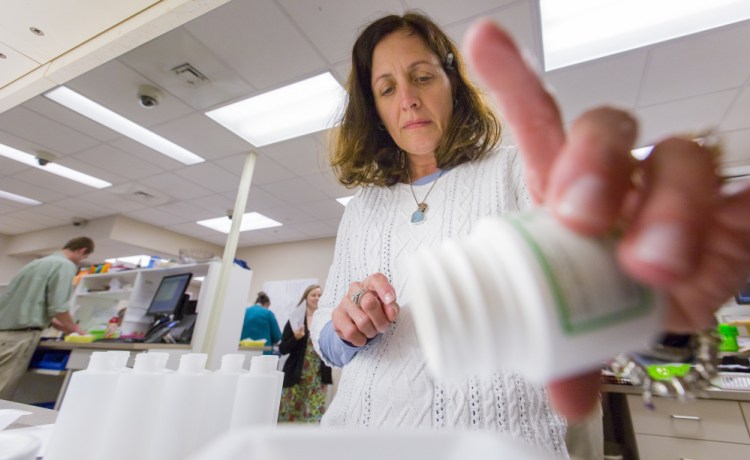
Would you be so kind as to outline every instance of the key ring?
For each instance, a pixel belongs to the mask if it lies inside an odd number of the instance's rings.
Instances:
[[[682,377],[674,376],[668,380],[655,380],[650,377],[643,363],[643,359],[634,353],[623,353],[616,356],[610,365],[612,370],[628,380],[635,386],[640,387],[645,406],[654,410],[653,396],[672,397],[676,398],[680,401],[687,401],[704,394],[718,375],[720,362],[719,351],[720,339],[717,332],[712,329],[708,329],[697,333],[692,349],[695,363],[691,367],[689,372]]]

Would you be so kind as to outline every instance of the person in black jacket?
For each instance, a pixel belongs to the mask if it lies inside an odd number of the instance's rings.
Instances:
[[[279,416],[279,422],[311,422],[318,423],[325,410],[327,390],[327,385],[332,383],[331,368],[325,365],[316,353],[311,342],[308,326],[311,322],[313,313],[317,310],[322,288],[318,285],[310,285],[305,290],[298,304],[298,311],[292,313],[284,328],[279,348],[281,355],[289,355],[283,367],[284,374],[283,391]],[[302,318],[302,307],[304,301],[304,315]]]

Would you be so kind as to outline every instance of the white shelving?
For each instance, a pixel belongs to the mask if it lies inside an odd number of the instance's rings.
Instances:
[[[147,330],[153,319],[144,315],[163,276],[193,272],[193,277],[187,290],[193,300],[197,300],[197,319],[189,351],[205,351],[209,353],[209,367],[219,366],[217,361],[224,354],[237,352],[244,313],[248,300],[252,272],[235,265],[231,266],[223,306],[212,306],[218,286],[221,264],[220,260],[202,263],[152,269],[140,269],[118,272],[86,275],[82,277],[74,291],[71,303],[75,318],[84,329],[105,327],[109,319],[125,308],[121,330],[124,335]],[[209,314],[212,308],[222,308],[217,332],[209,350],[206,341]]]

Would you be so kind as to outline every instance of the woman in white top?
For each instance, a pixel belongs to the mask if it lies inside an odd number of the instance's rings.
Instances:
[[[420,247],[438,247],[445,238],[464,238],[478,219],[544,203],[566,226],[585,234],[601,234],[627,221],[618,251],[622,267],[635,278],[666,291],[670,298],[669,326],[677,330],[693,330],[711,323],[713,311],[739,286],[750,266],[750,225],[740,217],[750,212],[750,191],[728,197],[720,196],[711,153],[690,140],[672,138],[658,144],[649,158],[639,163],[629,155],[636,135],[636,122],[626,113],[606,107],[585,113],[565,134],[556,106],[506,34],[486,21],[470,29],[467,48],[479,76],[485,79],[519,145],[519,155],[514,148],[497,148],[501,130],[497,118],[468,78],[458,49],[430,19],[420,14],[381,17],[362,30],[352,51],[352,68],[347,87],[349,98],[332,152],[332,161],[342,184],[361,187],[349,203],[340,226],[333,264],[311,330],[314,345],[326,362],[344,367],[337,395],[323,419],[323,424],[374,427],[472,427],[496,430],[565,457],[565,421],[559,413],[575,421],[588,415],[597,400],[598,371],[541,388],[514,374],[498,373],[483,379],[469,377],[457,384],[437,381],[428,374],[417,341],[405,287],[409,282],[403,262]]]

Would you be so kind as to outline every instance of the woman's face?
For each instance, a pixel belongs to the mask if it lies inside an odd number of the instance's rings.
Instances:
[[[306,301],[308,307],[313,309],[317,309],[319,300],[321,296],[321,288],[317,288],[312,290],[307,294]]]
[[[387,131],[398,146],[410,155],[413,160],[421,156],[433,156],[438,144],[447,130],[453,111],[453,99],[450,81],[442,66],[439,58],[426,45],[420,36],[401,30],[388,35],[375,46],[372,61],[372,79],[371,84],[378,114]]]

